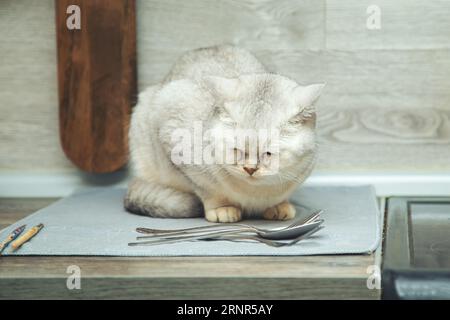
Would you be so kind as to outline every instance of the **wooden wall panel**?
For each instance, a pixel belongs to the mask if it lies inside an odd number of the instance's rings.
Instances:
[[[435,49],[450,48],[450,38],[449,34],[450,26],[450,1],[444,0],[327,0],[326,22],[327,37],[326,38],[327,48],[344,50],[367,49]],[[371,14],[367,14],[367,8],[372,5],[377,5],[380,10],[381,30],[370,30],[366,27],[367,17]]]
[[[450,108],[450,78],[448,74],[450,67],[450,50],[371,50],[344,51],[330,50],[317,52],[313,51],[273,51],[255,52],[269,68],[304,83],[319,81],[327,81],[327,86],[320,103],[323,107],[333,109],[368,107],[381,108],[397,108],[408,107],[429,108],[433,107]]]
[[[320,154],[318,170],[340,172],[390,171],[423,173],[450,170],[450,56],[448,28],[447,1],[404,0],[392,1],[373,1],[382,7],[382,35],[368,34],[365,25],[367,1],[346,0],[310,1],[295,0],[195,1],[139,0],[137,4],[138,42],[138,72],[140,89],[161,80],[179,55],[185,50],[220,43],[233,43],[253,51],[270,69],[294,78],[302,83],[326,81],[327,86],[318,105]],[[56,54],[55,45],[53,0],[30,1],[26,0],[2,0],[0,4],[0,28],[11,32],[0,32],[0,170],[66,170],[72,168],[60,150],[57,134]],[[418,31],[411,21],[423,20]]]
[[[64,155],[59,143],[58,118],[58,102],[55,23],[55,13],[53,0],[37,0],[33,1],[19,0],[1,0],[0,5],[0,156],[0,170],[63,170],[72,169],[71,165]]]
[[[319,111],[318,124],[320,155],[320,161],[318,167],[321,171],[344,172],[364,172],[368,171],[398,173],[406,172],[425,173],[441,173],[449,170],[450,148],[450,110],[431,108],[347,108],[334,110]]]
[[[145,48],[162,49],[173,49],[175,44],[178,50],[184,50],[224,43],[231,43],[253,49],[266,49],[270,48],[285,49],[319,49],[324,47],[324,14],[325,0],[199,0],[182,1],[178,0],[138,1],[138,27],[141,34],[137,42]],[[143,50],[139,53],[145,54]]]

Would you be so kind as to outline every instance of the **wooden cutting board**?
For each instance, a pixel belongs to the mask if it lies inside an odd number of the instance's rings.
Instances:
[[[63,150],[69,159],[82,170],[95,173],[103,173],[115,171],[125,165],[127,160],[127,130],[132,105],[136,98],[137,87],[136,62],[136,39],[135,0],[55,0],[56,16],[58,68],[60,138]],[[80,25],[78,30],[75,18],[78,10],[80,14]]]

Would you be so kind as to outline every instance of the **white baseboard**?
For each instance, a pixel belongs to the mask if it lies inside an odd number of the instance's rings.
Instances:
[[[450,196],[450,173],[434,174],[393,174],[319,174],[314,176],[305,184],[312,185],[331,185],[335,186],[342,185],[374,185],[377,196],[383,197],[392,196]]]
[[[378,196],[450,196],[450,173],[436,174],[358,174],[316,173],[307,180],[306,185],[315,186],[361,185],[372,185],[374,186]],[[127,179],[126,174],[109,176],[102,176],[93,178],[86,175],[70,172],[66,173],[0,173],[0,197],[61,197],[66,196],[78,189],[99,186],[126,186]]]

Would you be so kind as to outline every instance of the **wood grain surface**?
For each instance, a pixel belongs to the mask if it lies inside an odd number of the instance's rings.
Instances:
[[[253,52],[272,70],[289,76],[302,83],[326,81],[327,86],[318,104],[318,113],[320,154],[317,170],[323,172],[375,172],[420,173],[445,172],[450,170],[450,120],[449,116],[450,106],[450,54],[448,30],[450,1],[403,0],[393,1],[377,1],[381,9],[382,29],[372,31],[366,29],[367,7],[372,1],[346,0],[264,0],[224,1],[137,0],[137,23],[139,86],[141,90],[163,78],[175,60],[186,50],[219,43],[232,43],[248,49]],[[53,0],[2,0],[0,4],[0,29],[9,31],[0,33],[0,169],[21,172],[29,170],[53,171],[74,169],[61,150],[58,140],[58,113],[56,67],[56,50]]]
[[[327,35],[326,44],[329,49],[351,50],[366,49],[413,49],[450,49],[450,38],[448,32],[450,28],[450,3],[446,0],[392,0],[327,0],[327,19],[326,23]],[[367,14],[367,8],[372,5],[376,5],[380,11],[380,30],[371,30],[366,27],[367,18],[371,14]]]
[[[84,0],[56,0],[57,43],[58,55],[59,104],[60,136],[63,149],[67,157],[78,167],[89,172],[102,173],[115,171],[123,166],[127,159],[127,127],[132,104],[136,96],[136,49],[135,6],[134,0],[98,0],[94,1]],[[81,12],[81,30],[71,30],[65,25],[68,15],[66,11],[70,5],[79,5]]]
[[[368,275],[367,268],[372,265],[381,265],[381,245],[379,250],[370,255],[279,256],[245,257],[241,256],[227,257],[141,257],[49,256],[6,256],[0,258],[0,299],[10,298],[21,299],[75,299],[79,298],[130,299],[380,299],[380,290],[369,290],[366,284]],[[0,229],[51,203],[57,199],[9,198],[0,198]],[[73,264],[81,268],[81,290],[68,290],[66,284],[68,275],[67,268]]]

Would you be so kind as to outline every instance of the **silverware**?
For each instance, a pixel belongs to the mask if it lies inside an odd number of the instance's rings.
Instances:
[[[223,228],[219,229],[191,228],[187,232],[185,228],[181,231],[173,232],[154,233],[146,236],[137,237],[137,240],[148,239],[152,240],[130,243],[129,246],[142,245],[150,245],[155,244],[172,243],[180,241],[200,240],[221,239],[225,239],[227,235],[229,240],[231,235],[232,236],[249,239],[254,239],[256,236],[258,239],[275,240],[280,240],[295,239],[311,231],[316,229],[323,223],[323,219],[319,219],[320,215],[320,211],[319,211],[300,221],[296,221],[287,227],[281,228],[268,229],[258,228],[246,225]]]
[[[315,227],[307,232],[300,235],[288,242],[266,239],[259,236],[251,235],[246,235],[228,234],[218,235],[216,234],[212,239],[210,235],[208,237],[204,235],[196,237],[190,237],[187,241],[194,240],[219,240],[240,241],[251,240],[260,242],[270,246],[277,247],[290,246],[295,244],[302,240],[307,238],[318,231],[324,227],[317,225]],[[179,242],[181,239],[161,239],[163,240],[148,241],[129,243],[129,246],[137,246],[141,245],[148,246],[161,244],[174,243]],[[187,240],[185,239],[181,241]]]
[[[291,239],[311,230],[323,223],[323,219],[317,219],[306,224],[295,225],[291,227],[279,229],[260,229],[256,230],[253,228],[242,227],[236,228],[231,228],[215,230],[197,231],[189,233],[177,234],[150,235],[137,237],[137,240],[148,239],[180,239],[186,239],[202,237],[213,237],[217,235],[242,234],[254,233],[258,236],[262,238],[276,240],[282,240]]]
[[[233,241],[233,238],[236,237],[234,241],[237,240],[237,241],[242,240],[252,240],[260,242],[270,246],[277,247],[291,246],[299,242],[304,239],[308,238],[315,233],[325,227],[321,226],[318,226],[306,233],[295,238],[288,242],[278,241],[267,239],[261,238],[257,236],[234,236],[236,235],[227,236],[217,239],[220,240],[229,240]]]
[[[160,235],[169,234],[173,235],[180,234],[190,234],[194,232],[201,232],[205,230],[216,229],[221,229],[225,230],[241,228],[245,228],[255,232],[266,232],[271,231],[288,229],[300,225],[307,224],[319,218],[323,210],[318,210],[313,213],[309,216],[304,219],[295,220],[290,226],[268,229],[264,228],[260,228],[246,224],[239,223],[225,224],[218,224],[179,229],[166,230],[162,229],[138,228],[136,230],[137,232],[142,233],[156,235]]]

